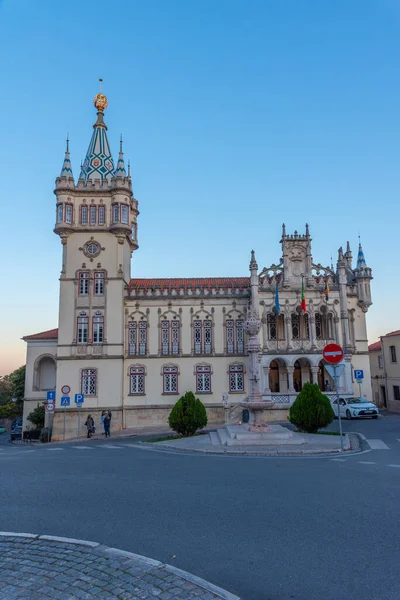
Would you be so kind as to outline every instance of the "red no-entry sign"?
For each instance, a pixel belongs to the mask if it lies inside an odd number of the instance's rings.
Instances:
[[[343,349],[337,344],[328,344],[323,350],[323,359],[330,364],[337,364],[342,361],[344,354]]]

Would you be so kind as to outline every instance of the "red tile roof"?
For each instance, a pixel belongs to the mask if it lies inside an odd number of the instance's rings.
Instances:
[[[376,342],[368,346],[368,350],[369,352],[374,351],[380,350],[381,348],[381,342],[379,341]]]
[[[386,334],[386,336],[391,336],[398,335],[400,334],[400,330],[397,330]]]
[[[31,340],[54,340],[58,339],[58,329],[51,329],[53,330],[49,330],[35,334],[29,336],[25,336],[22,338],[24,341]]]
[[[182,288],[186,291],[190,286],[192,289],[197,288],[205,289],[204,288],[230,288],[250,289],[250,277],[233,277],[217,278],[175,278],[167,279],[131,279],[129,286],[129,290],[133,289],[137,292],[140,288],[145,290],[158,288],[171,290],[174,289],[180,290]]]

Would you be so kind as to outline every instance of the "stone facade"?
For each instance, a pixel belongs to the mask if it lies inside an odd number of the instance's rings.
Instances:
[[[104,115],[107,100],[100,94],[95,99],[97,117],[88,151],[77,184],[73,178],[68,145],[60,177],[56,181],[56,232],[62,243],[62,266],[60,278],[59,329],[27,337],[27,361],[25,417],[37,401],[44,400],[53,373],[57,398],[53,427],[53,440],[63,436],[64,410],[60,408],[61,387],[70,386],[71,405],[65,416],[67,438],[75,434],[77,421],[74,393],[85,393],[83,414],[92,413],[97,424],[102,409],[113,411],[113,428],[137,427],[166,423],[170,409],[183,392],[193,390],[206,405],[210,422],[237,420],[241,414],[240,404],[249,394],[249,382],[256,381],[263,400],[273,403],[270,420],[283,417],[306,380],[316,382],[329,394],[334,384],[323,366],[322,349],[329,341],[336,341],[344,347],[346,368],[339,384],[342,395],[357,393],[351,377],[353,369],[363,368],[369,381],[369,370],[366,313],[371,303],[370,282],[372,278],[360,245],[356,266],[353,270],[351,248],[339,249],[337,266],[324,267],[313,260],[308,224],[304,234],[287,234],[283,225],[281,239],[282,258],[275,264],[258,270],[253,252],[249,276],[225,278],[153,279],[131,279],[131,256],[138,246],[138,203],[133,193],[130,172],[126,171],[121,141],[118,163],[115,169],[108,143]],[[250,306],[261,321],[255,366],[249,367],[246,327]],[[370,387],[363,394],[372,400]]]
[[[379,341],[369,346],[369,355],[373,401],[381,408],[386,408],[393,412],[400,412],[400,329],[382,336]]]

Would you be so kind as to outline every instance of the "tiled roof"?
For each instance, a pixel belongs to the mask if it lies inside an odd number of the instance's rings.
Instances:
[[[217,278],[182,278],[160,279],[131,279],[129,286],[130,290],[135,289],[137,292],[140,288],[145,290],[158,288],[171,290],[174,289],[180,290],[182,288],[186,291],[190,286],[192,289],[199,288],[203,289],[206,288],[229,288],[250,289],[250,277],[233,277]]]
[[[381,348],[381,342],[379,341],[376,342],[368,346],[368,350],[369,352],[374,351],[380,350]]]
[[[383,337],[386,337],[391,336],[398,335],[400,334],[400,330],[398,330],[385,334],[387,335]]]
[[[58,329],[51,329],[53,330],[49,330],[35,334],[29,336],[25,336],[22,338],[24,341],[31,340],[57,340],[58,338]]]

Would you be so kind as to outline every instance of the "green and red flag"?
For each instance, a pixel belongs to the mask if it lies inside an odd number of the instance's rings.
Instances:
[[[307,309],[306,304],[305,294],[304,287],[304,280],[302,277],[302,284],[301,301],[301,307],[304,313]]]

